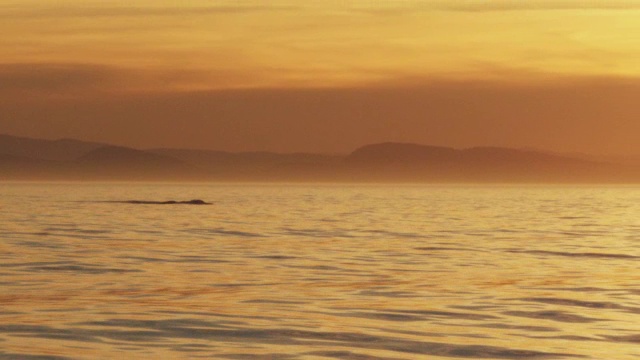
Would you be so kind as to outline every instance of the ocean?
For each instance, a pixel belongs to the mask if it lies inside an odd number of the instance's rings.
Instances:
[[[431,185],[68,183],[0,183],[0,359],[339,359],[362,360],[445,359],[640,359],[640,186]],[[128,204],[127,200],[161,201],[203,199],[212,205]]]

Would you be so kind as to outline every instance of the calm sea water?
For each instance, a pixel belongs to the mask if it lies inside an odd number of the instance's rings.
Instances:
[[[640,359],[640,188],[634,187],[262,185],[178,184],[0,184],[0,359],[315,359],[390,360],[394,359]],[[123,204],[109,201],[132,200],[188,200],[198,198],[213,202],[211,206]]]

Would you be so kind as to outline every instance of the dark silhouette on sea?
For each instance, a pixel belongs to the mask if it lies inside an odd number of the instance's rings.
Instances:
[[[640,179],[640,166],[629,165],[561,155],[539,151],[493,147],[478,147],[463,149],[402,143],[382,143],[363,146],[346,155],[335,155],[300,153],[245,152],[235,153],[220,151],[177,149],[151,149],[143,150],[75,140],[42,140],[0,135],[0,180],[120,180],[241,181],[370,182],[422,182],[491,183],[534,182],[637,183]]]

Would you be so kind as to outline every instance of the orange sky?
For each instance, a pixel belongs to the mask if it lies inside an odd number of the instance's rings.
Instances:
[[[542,148],[556,151],[640,155],[640,105],[637,99],[640,89],[640,1],[463,0],[435,1],[268,1],[192,1],[138,0],[121,1],[71,0],[0,0],[0,133],[48,138],[71,137],[142,147],[194,147],[210,149],[345,152],[365,143],[390,140],[463,147],[481,145]]]

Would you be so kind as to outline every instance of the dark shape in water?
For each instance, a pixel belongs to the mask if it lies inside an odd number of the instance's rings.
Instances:
[[[167,201],[149,201],[135,200],[121,201],[117,201],[118,203],[139,204],[144,204],[167,205],[177,204],[194,205],[210,205],[212,204],[199,199],[193,199],[195,200],[183,201],[177,201],[173,200]]]

